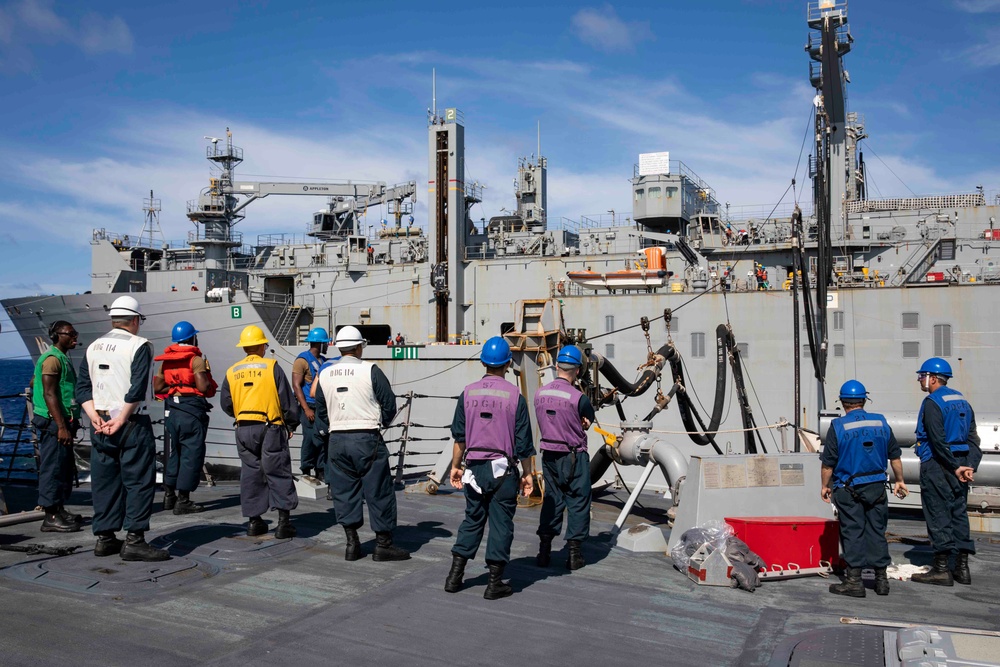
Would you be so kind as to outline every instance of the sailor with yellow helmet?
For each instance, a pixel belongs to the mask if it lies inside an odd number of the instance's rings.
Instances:
[[[229,368],[220,392],[220,401],[223,412],[235,418],[237,450],[241,460],[241,505],[243,515],[249,519],[247,536],[264,535],[269,528],[260,516],[270,509],[277,509],[279,516],[275,536],[280,539],[295,537],[296,530],[290,521],[290,511],[297,507],[298,499],[294,486],[288,441],[290,432],[299,424],[299,409],[291,386],[275,359],[263,358],[269,342],[259,327],[251,325],[243,329],[237,347],[242,347],[247,357]]]

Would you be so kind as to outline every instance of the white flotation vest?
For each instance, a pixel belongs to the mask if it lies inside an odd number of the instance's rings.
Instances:
[[[87,349],[87,358],[92,388],[94,406],[96,410],[111,412],[121,410],[125,404],[124,398],[132,385],[131,370],[134,356],[141,347],[148,344],[148,340],[121,329],[114,329],[93,342]],[[148,387],[146,387],[140,402],[139,409],[144,408]]]
[[[379,430],[381,418],[381,409],[374,392],[372,381],[372,363],[349,356],[345,356],[321,372],[318,379],[325,398],[330,424],[329,431],[364,430]]]

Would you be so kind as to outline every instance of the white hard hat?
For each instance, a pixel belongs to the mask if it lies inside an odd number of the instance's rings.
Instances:
[[[144,320],[146,318],[142,315],[140,305],[135,298],[128,296],[120,296],[112,304],[109,313],[111,317],[132,317],[137,316]]]
[[[367,343],[359,330],[353,326],[346,326],[338,330],[334,344],[337,348],[345,348],[349,349],[358,345],[366,346]]]

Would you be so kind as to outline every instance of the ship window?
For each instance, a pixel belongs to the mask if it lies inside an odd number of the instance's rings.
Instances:
[[[834,357],[844,357],[845,353],[845,344],[834,344]]]
[[[748,358],[749,348],[749,344],[744,342],[740,342],[742,343],[737,343],[737,349],[741,358],[746,359]]]
[[[605,357],[608,359],[614,359],[614,344],[605,344]]]
[[[676,195],[678,188],[676,187],[666,187],[665,192],[666,190],[666,199],[672,199]]]
[[[919,313],[913,312],[904,312],[902,315],[902,329],[919,329]]]
[[[614,315],[606,315],[605,320],[605,331],[610,332],[614,330]]]
[[[644,193],[644,189],[640,188],[635,190],[635,200],[638,201],[642,201],[643,199]]]
[[[649,198],[653,199],[657,199],[661,197],[661,188],[657,186],[648,188],[648,194]]]
[[[919,358],[919,342],[915,341],[906,341],[902,343],[903,358]]]
[[[844,311],[833,311],[833,330],[840,331],[844,330]]]
[[[949,324],[934,325],[933,331],[934,339],[934,355],[940,357],[951,357],[952,342],[951,325]]]
[[[694,332],[692,335],[692,358],[705,358],[705,333],[701,332]]]

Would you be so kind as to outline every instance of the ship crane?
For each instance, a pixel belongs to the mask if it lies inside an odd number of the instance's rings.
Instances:
[[[237,181],[219,186],[220,194],[246,198],[231,211],[236,214],[252,202],[271,195],[305,195],[352,198],[362,203],[364,207],[380,204],[389,201],[400,201],[410,198],[415,198],[417,184],[413,181],[387,188],[386,182],[364,183],[345,182],[341,183],[306,182],[257,182]]]

